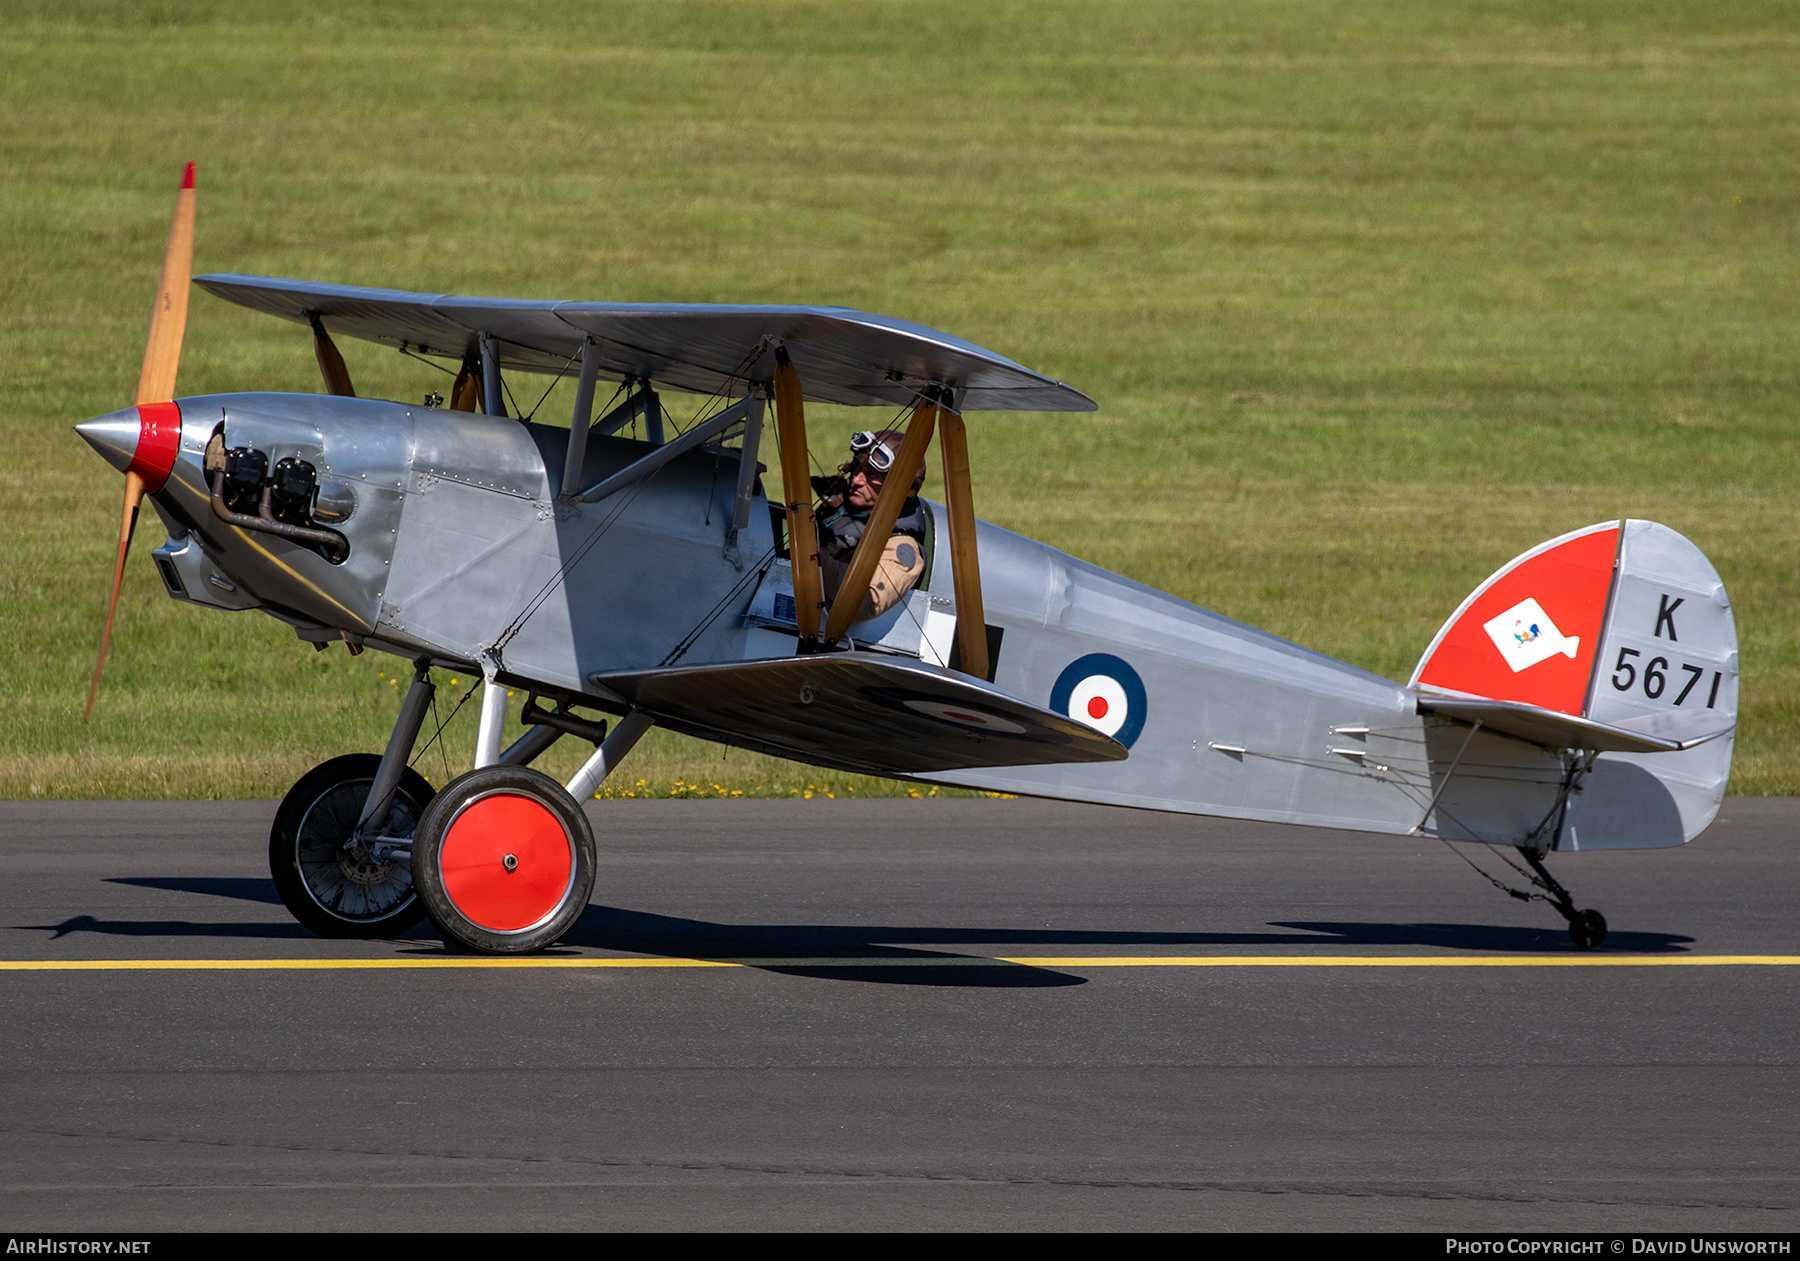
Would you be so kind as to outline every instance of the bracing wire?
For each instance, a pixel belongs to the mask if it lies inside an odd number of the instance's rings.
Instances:
[[[511,415],[515,418],[529,421],[551,391],[566,373],[580,353],[569,357],[533,408],[530,413],[521,413],[514,395],[503,373],[500,376],[501,387],[506,400],[511,409]],[[535,347],[490,335],[492,341],[515,346],[522,350],[544,353]],[[401,347],[402,353],[409,353],[404,345]]]
[[[746,567],[746,573],[726,594],[676,645],[659,664],[659,669],[676,665],[725,610],[729,607],[754,583],[761,582],[776,554],[776,549],[772,546],[754,565]]]
[[[503,647],[554,591],[569,569],[585,555],[617,518],[616,513],[601,522],[594,533],[578,547],[573,557],[562,565],[526,603],[522,611],[508,625],[496,642],[496,649]],[[602,409],[601,415],[609,414],[618,403],[621,396],[627,392],[627,381],[621,381]]]
[[[450,777],[447,755],[447,748],[439,742],[447,726],[453,721],[460,710],[475,693],[476,689],[472,685],[470,690],[464,693],[447,717],[439,718],[436,693],[434,689],[431,698],[432,713],[436,728],[430,740],[409,759],[409,766],[413,766],[428,753],[435,744],[439,747],[446,783]]]
[[[612,497],[616,505],[609,503],[608,514],[583,543],[562,563],[541,589],[514,618],[493,644],[493,651],[500,652],[564,582],[572,569],[582,561],[655,479],[657,470],[632,487]]]
[[[406,345],[402,344],[399,348],[399,352],[404,356],[412,358],[452,377],[458,375],[457,370],[450,369],[432,359],[428,358],[409,349]]]
[[[1484,843],[1489,850],[1503,863],[1524,877],[1527,882],[1546,892],[1529,892],[1511,888],[1498,878],[1483,869],[1447,839],[1440,837],[1440,841],[1489,883],[1509,896],[1521,901],[1539,900],[1552,903],[1557,900],[1549,895],[1549,887],[1535,874],[1519,866],[1502,853],[1492,843]]]
[[[551,392],[564,376],[582,352],[578,351],[567,359],[562,367],[557,373],[530,412],[521,418],[526,421],[530,421],[537,411],[543,404]]]
[[[659,467],[629,489],[613,497],[619,501],[583,543],[561,564],[536,595],[532,597],[495,640],[493,651],[501,651],[565,581],[572,570],[582,561],[663,470]],[[679,430],[677,436],[702,423],[723,404],[733,383],[742,380],[749,367],[764,351],[764,344],[760,343],[746,354],[726,380],[726,390],[718,392],[704,400],[687,426]]]

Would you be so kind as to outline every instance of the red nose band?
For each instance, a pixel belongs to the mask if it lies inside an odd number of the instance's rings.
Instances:
[[[146,492],[153,494],[159,491],[167,481],[178,454],[181,429],[181,415],[177,404],[173,401],[139,405],[140,433],[132,461],[127,471],[138,475],[144,481]]]

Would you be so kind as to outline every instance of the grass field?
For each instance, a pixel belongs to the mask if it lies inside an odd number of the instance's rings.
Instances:
[[[141,526],[101,703],[90,726],[79,713],[103,615],[120,483],[67,426],[130,402],[179,163],[201,163],[197,267],[475,294],[637,300],[833,302],[949,329],[1084,389],[1102,404],[1096,416],[976,415],[970,433],[981,515],[1115,570],[1387,675],[1404,678],[1441,620],[1490,570],[1540,539],[1611,516],[1652,516],[1692,536],[1724,575],[1739,620],[1744,688],[1734,792],[1800,792],[1797,413],[1800,316],[1800,4],[1504,3],[760,4],[44,4],[9,0],[0,34],[0,299],[0,618],[8,719],[0,733],[0,796],[274,796],[323,756],[380,746],[396,706],[394,658],[313,652],[268,617],[207,614],[165,599],[148,560],[155,522]],[[195,293],[179,390],[319,389],[306,333]],[[624,776],[622,792],[906,792],[657,734]],[[355,342],[342,346],[361,393],[411,399],[442,381],[420,365]],[[863,417],[822,408],[814,427],[824,451]],[[454,720],[444,773],[472,741],[473,705]]]

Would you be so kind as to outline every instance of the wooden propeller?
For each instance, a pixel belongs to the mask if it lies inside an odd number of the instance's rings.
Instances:
[[[173,397],[187,314],[195,222],[195,163],[187,163],[176,203],[150,324],[146,350],[135,400],[138,406],[169,401]],[[110,641],[128,550],[146,485],[135,464],[127,473],[116,562],[101,647],[92,676],[83,720],[90,719]]]

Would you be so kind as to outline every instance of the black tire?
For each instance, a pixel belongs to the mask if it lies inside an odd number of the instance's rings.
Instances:
[[[449,944],[488,954],[522,954],[544,949],[573,927],[588,904],[595,877],[595,844],[591,828],[579,804],[554,780],[539,771],[517,766],[490,766],[468,772],[447,784],[421,818],[414,838],[413,871],[423,908]]]
[[[327,938],[382,938],[398,936],[416,925],[425,913],[417,896],[408,862],[403,857],[378,864],[343,848],[353,832],[381,760],[378,755],[364,753],[336,757],[312,769],[292,787],[279,807],[270,835],[270,870],[276,889],[288,910],[303,926]],[[434,790],[417,772],[407,768],[398,783],[386,835],[408,835],[433,798]]]
[[[1594,949],[1604,941],[1608,930],[1607,923],[1599,911],[1590,908],[1579,912],[1569,925],[1569,934],[1575,945],[1581,949]]]

